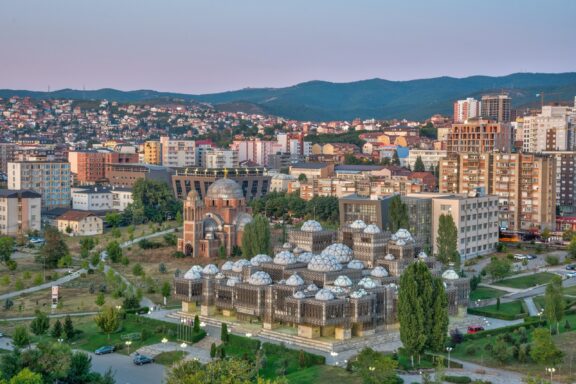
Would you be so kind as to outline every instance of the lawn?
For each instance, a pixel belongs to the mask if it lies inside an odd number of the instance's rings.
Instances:
[[[171,351],[169,352],[163,352],[159,354],[154,357],[155,362],[164,365],[168,367],[173,365],[173,364],[182,360],[187,354],[186,352],[182,351]]]
[[[334,367],[332,366],[320,365],[307,368],[301,369],[296,372],[287,375],[286,377],[289,383],[294,384],[307,384],[311,383],[320,384],[362,384],[362,379],[357,374],[351,373],[342,368]]]
[[[544,284],[548,284],[556,274],[551,273],[547,272],[542,272],[514,278],[507,279],[497,282],[493,283],[493,285],[502,286],[519,289],[524,289]]]
[[[472,302],[478,300],[483,300],[501,297],[508,292],[488,287],[479,287],[470,293],[470,301]]]
[[[497,309],[497,304],[490,305],[482,307],[472,307],[468,308],[468,313],[477,315],[482,316],[511,320],[522,317],[522,315],[526,316],[528,315],[524,309],[522,301],[519,300],[500,304],[499,309]]]
[[[564,288],[564,294],[572,296],[576,296],[576,286],[571,286],[573,287]]]
[[[545,303],[545,298],[542,294],[541,296],[537,296],[533,298],[534,303],[535,303],[537,308],[540,309],[544,309]],[[576,297],[566,296],[564,296],[565,308],[569,310],[570,304],[574,304],[575,300],[576,302]]]

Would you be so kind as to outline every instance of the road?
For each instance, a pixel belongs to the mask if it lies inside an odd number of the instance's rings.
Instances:
[[[141,366],[137,366],[132,363],[132,357],[127,356],[115,353],[99,356],[89,353],[92,358],[92,370],[103,374],[110,369],[114,374],[116,384],[159,384],[163,382],[164,378],[164,366],[156,363],[148,364]]]

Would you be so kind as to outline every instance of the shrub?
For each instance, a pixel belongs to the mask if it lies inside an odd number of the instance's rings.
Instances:
[[[559,265],[560,262],[558,257],[550,255],[549,255],[547,256],[546,256],[545,260],[548,265],[553,266]]]
[[[143,239],[138,242],[139,247],[142,249],[156,249],[162,247],[162,244],[160,243],[153,242],[147,239]]]
[[[456,345],[462,343],[464,339],[464,335],[459,331],[460,330],[456,328],[451,331],[450,330],[450,335],[452,344]]]
[[[185,256],[186,255],[182,252],[180,251],[176,251],[172,253],[172,256],[175,258],[184,258]]]
[[[472,382],[472,380],[470,377],[466,376],[451,376],[447,375],[445,376],[444,377],[444,381],[451,383],[462,384],[468,384]]]
[[[136,276],[142,276],[144,273],[143,267],[138,263],[132,267],[132,273]]]
[[[564,325],[564,329],[567,330],[571,329],[571,326],[567,318]]]
[[[470,346],[467,346],[465,351],[466,355],[472,356],[476,354],[476,347],[472,345],[468,345]]]

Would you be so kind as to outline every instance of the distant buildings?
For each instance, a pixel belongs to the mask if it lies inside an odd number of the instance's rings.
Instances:
[[[8,163],[14,161],[15,159],[16,148],[16,144],[12,143],[0,143],[0,171],[6,173],[8,168]]]
[[[2,189],[0,192],[0,235],[15,236],[24,235],[31,231],[39,231],[41,228],[41,194],[28,190],[12,190]]]
[[[129,204],[133,202],[131,189],[110,187],[94,186],[95,187],[81,188],[72,188],[72,207],[74,210],[87,211],[107,211],[114,210],[123,211]]]
[[[481,102],[473,98],[466,98],[468,99],[460,100],[454,102],[454,106],[453,123],[465,123],[468,119],[475,118],[481,116]]]
[[[108,182],[111,186],[127,188],[132,188],[136,181],[140,179],[153,180],[171,185],[171,174],[174,172],[168,168],[161,166],[145,164],[106,164],[106,173]]]
[[[146,141],[144,144],[144,163],[154,165],[162,165],[162,144],[158,141]]]
[[[204,168],[235,168],[239,166],[238,152],[234,150],[228,149],[221,149],[217,148],[204,152],[205,161],[204,162]]]
[[[160,139],[161,149],[162,165],[166,167],[180,167],[195,166],[197,161],[196,156],[196,145],[194,141],[190,140],[175,140],[163,135]]]
[[[453,124],[446,138],[447,153],[480,153],[496,151],[505,152],[509,152],[511,148],[512,135],[510,125],[506,123],[497,123],[487,120],[480,120],[476,119],[460,124]]]
[[[526,116],[518,120],[517,125],[516,140],[522,143],[521,150],[524,152],[530,152],[535,153],[545,151],[565,151],[573,148],[574,136],[574,127],[569,123],[572,112],[569,107],[561,107],[543,106],[541,113],[535,116]]]
[[[496,95],[486,95],[482,96],[481,103],[481,113],[482,117],[488,119],[493,120],[499,123],[507,123],[511,121],[511,98],[506,94],[498,94]]]

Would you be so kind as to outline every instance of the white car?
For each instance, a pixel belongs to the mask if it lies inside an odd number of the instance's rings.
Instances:
[[[523,260],[528,259],[528,256],[523,254],[515,254],[514,257],[514,259],[519,260]]]
[[[569,272],[565,275],[570,278],[572,277],[576,277],[576,271],[571,271],[573,272]]]

